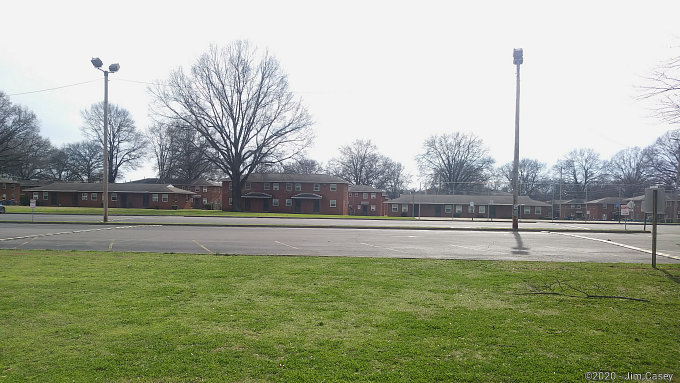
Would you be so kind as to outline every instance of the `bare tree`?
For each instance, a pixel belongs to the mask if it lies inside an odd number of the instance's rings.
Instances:
[[[519,195],[527,195],[533,198],[546,193],[546,187],[548,183],[547,168],[546,164],[534,159],[522,158],[518,165]],[[500,177],[508,186],[507,191],[512,192],[513,186],[513,163],[509,162],[499,168]]]
[[[146,156],[147,140],[143,134],[137,130],[133,119],[128,111],[113,104],[109,103],[108,119],[109,125],[108,150],[108,164],[109,182],[113,182],[123,175],[123,171],[136,168]],[[103,102],[92,105],[88,110],[81,111],[85,124],[81,129],[87,138],[97,142],[103,147],[103,126],[104,104]]]
[[[647,78],[647,83],[641,87],[642,93],[640,98],[656,100],[657,104],[655,108],[656,116],[661,119],[669,123],[674,124],[680,123],[680,57],[676,57],[661,63]]]
[[[340,147],[340,157],[329,160],[329,173],[356,185],[364,185],[375,186],[380,178],[381,166],[384,157],[377,152],[377,146],[368,140],[357,139],[350,144]]]
[[[657,138],[654,144],[645,149],[644,154],[645,160],[649,165],[651,169],[651,179],[655,182],[670,187],[680,188],[680,129],[676,129],[667,132],[663,135]]]
[[[396,198],[407,189],[407,187],[411,179],[411,177],[406,171],[402,164],[385,157],[381,163],[380,175],[375,187],[386,191],[389,198]]]
[[[644,188],[649,185],[649,174],[650,168],[645,157],[645,151],[638,147],[631,147],[620,151],[613,155],[611,159],[606,164],[606,168],[610,176],[613,183],[618,184],[623,197],[632,197],[640,194],[644,192]]]
[[[13,164],[9,173],[21,179],[49,179],[49,153],[52,151],[53,147],[49,140],[40,136],[36,131],[24,135],[20,146],[16,148],[16,154],[21,162]]]
[[[554,166],[554,170],[561,169],[563,176],[565,180],[564,185],[571,193],[575,193],[580,198],[586,198],[589,188],[592,190],[593,184],[599,182],[604,174],[604,164],[598,153],[588,147],[587,149],[575,149],[570,152]]]
[[[458,132],[451,134],[434,135],[428,138],[423,145],[423,152],[416,157],[420,171],[425,175],[426,181],[439,190],[443,189],[448,194],[452,194],[471,191],[489,179],[494,161],[489,155],[480,138],[473,134],[466,134]]]
[[[70,166],[70,171],[74,180],[85,182],[95,182],[103,180],[103,168],[102,147],[96,141],[83,141],[76,143],[68,144],[64,149],[67,155]]]
[[[39,131],[37,118],[34,113],[23,107],[12,104],[8,97],[4,93],[0,91],[0,173],[15,173],[12,175],[17,175],[16,170],[21,167],[23,162],[26,161],[22,147],[26,147],[29,141],[35,141]]]
[[[299,158],[291,162],[286,163],[282,165],[282,169],[284,173],[293,174],[321,174],[325,172],[323,166],[318,161],[311,159],[303,157],[304,158]]]
[[[159,83],[149,89],[155,101],[151,110],[156,116],[192,127],[206,140],[212,149],[210,160],[231,178],[233,194],[233,210],[241,210],[241,187],[258,166],[280,163],[291,158],[309,145],[312,137],[310,116],[300,101],[295,101],[286,77],[277,60],[266,52],[261,56],[244,41],[238,41],[222,49],[213,46],[192,66],[190,74],[180,69],[174,72],[166,83]]]

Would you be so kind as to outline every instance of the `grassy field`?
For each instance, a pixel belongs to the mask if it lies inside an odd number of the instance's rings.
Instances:
[[[412,381],[481,382],[584,382],[587,371],[613,371],[621,381],[626,373],[672,373],[676,382],[680,373],[680,264],[655,270],[643,265],[415,260],[352,258],[222,256],[136,253],[112,253],[0,250],[0,382],[208,382],[217,381],[262,382]]]
[[[365,216],[352,216],[309,214],[262,213],[240,212],[227,212],[219,210],[185,209],[172,210],[156,209],[111,208],[109,208],[109,215],[155,215],[178,216],[204,216],[208,217],[215,216],[238,217],[274,217],[307,218],[332,218],[336,219],[340,218],[367,219],[387,219],[408,220],[413,218],[407,217]],[[103,208],[68,207],[37,206],[34,210],[27,206],[6,206],[7,213],[38,214],[74,214],[97,215],[103,215]]]

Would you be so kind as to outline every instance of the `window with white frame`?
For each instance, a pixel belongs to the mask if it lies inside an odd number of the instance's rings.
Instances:
[[[452,205],[445,205],[445,213],[450,214],[452,211]]]
[[[292,199],[286,199],[285,203],[287,207],[293,206],[292,205]]]
[[[602,205],[603,209],[607,209],[607,203],[603,203],[603,207]]]
[[[407,213],[408,211],[408,204],[402,204],[402,213]]]
[[[292,183],[286,183],[286,191],[292,191],[292,187],[293,187]]]
[[[199,192],[200,190],[200,186],[195,186],[194,189],[195,192]]]
[[[356,210],[361,210],[361,205],[359,204],[357,205],[356,206]]]
[[[203,187],[202,189],[204,193],[208,192],[208,188],[207,186],[203,186]]]
[[[370,205],[370,210],[373,212],[377,211],[376,210],[376,205]]]
[[[34,200],[38,200],[39,198],[39,194],[38,192],[34,192],[33,194],[33,198]]]
[[[154,202],[158,202],[158,196],[159,198],[158,194],[152,194],[152,201]]]
[[[206,205],[208,204],[208,199],[207,198],[203,198],[203,204]]]
[[[479,209],[479,213],[482,214],[486,213],[486,206],[484,205],[480,205],[478,209]]]
[[[232,206],[233,202],[233,198],[229,198],[228,203],[229,206]]]
[[[161,199],[162,197],[162,202],[168,202],[168,194],[162,194]]]
[[[376,199],[376,193],[371,193],[370,199],[371,198],[372,199]]]
[[[459,213],[458,214],[462,213],[462,205],[455,205],[455,213]]]
[[[468,208],[468,213],[474,213],[474,205],[469,205]]]
[[[531,214],[531,210],[530,206],[524,206],[523,210],[525,215]]]
[[[84,192],[86,193],[81,193],[81,200],[85,201],[88,200],[88,193]]]
[[[279,184],[277,183],[273,183],[272,185],[272,189],[276,191],[280,190],[279,189]]]
[[[49,193],[47,192],[43,192],[43,200],[48,200],[49,196]]]
[[[272,184],[268,183],[264,183],[264,190],[270,190],[270,185]]]
[[[337,204],[336,200],[330,200],[330,207],[332,208],[336,208]]]
[[[98,198],[98,197],[97,193],[91,193],[91,199],[92,201],[96,201]]]
[[[229,182],[229,190],[232,190],[233,186],[232,182]]]
[[[301,183],[296,183],[295,186],[295,190],[297,191],[301,191]]]
[[[536,206],[534,210],[534,211],[536,215],[540,215],[542,210],[540,206]]]
[[[277,207],[279,206],[279,199],[272,199],[272,206]]]
[[[316,183],[315,182],[313,189],[313,190],[318,192],[319,190],[320,192],[320,184]]]
[[[392,212],[398,212],[398,204],[392,204]]]
[[[331,184],[330,185],[330,191],[336,191],[337,189],[337,184],[333,184],[335,183]]]
[[[359,193],[357,192],[355,192],[354,195],[355,198],[358,198],[359,197]]]
[[[111,201],[117,201],[117,193],[111,193]]]
[[[364,192],[362,195],[362,199],[367,200],[369,196],[369,194]]]

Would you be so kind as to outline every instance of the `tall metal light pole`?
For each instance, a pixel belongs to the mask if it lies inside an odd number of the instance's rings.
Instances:
[[[523,48],[513,50],[514,66],[515,64],[517,69],[516,84],[516,104],[515,127],[514,163],[513,164],[513,203],[512,226],[512,230],[518,230],[518,222],[519,208],[518,204],[519,184],[518,170],[519,164],[519,117],[520,83],[520,66],[523,62]]]
[[[120,68],[119,64],[115,63],[109,66],[108,71],[100,68],[104,65],[98,57],[90,59],[93,66],[104,73],[104,110],[103,133],[103,192],[102,196],[103,204],[103,222],[108,222],[108,179],[109,175],[108,168],[108,90],[108,74],[117,72]]]

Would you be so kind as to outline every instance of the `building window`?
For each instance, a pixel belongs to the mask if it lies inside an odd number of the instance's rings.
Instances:
[[[523,210],[525,215],[531,214],[531,208],[528,206],[524,206],[524,209]]]
[[[229,190],[232,190],[233,184],[232,186],[232,182],[229,182]]]
[[[319,190],[320,192],[320,184],[316,183],[318,184],[314,184],[314,186],[313,190],[318,192]]]
[[[229,198],[228,203],[229,206],[232,206],[233,200],[232,198]]]
[[[337,189],[337,184],[330,184],[330,191],[336,191]]]
[[[6,183],[3,183],[2,186],[3,189],[6,189],[7,187]]]
[[[158,202],[158,194],[152,194],[152,201],[154,202]]]
[[[362,199],[367,200],[368,198],[368,193],[363,193],[362,198]]]
[[[286,199],[285,203],[288,207],[292,206],[292,199]]]
[[[455,205],[455,213],[459,214],[462,213],[462,205]]]
[[[207,198],[203,198],[203,204],[206,205],[208,204],[208,199]]]
[[[279,206],[279,199],[273,199],[272,202],[272,206],[277,207]]]
[[[482,205],[480,205],[478,209],[479,209],[479,213],[482,214],[486,213],[486,206]]]
[[[474,205],[469,205],[468,208],[468,213],[474,213]]]
[[[97,193],[91,193],[91,199],[92,201],[96,201],[98,198],[98,197]]]
[[[84,201],[88,200],[88,193],[81,193],[81,199]]]
[[[452,211],[452,206],[450,205],[445,205],[445,213],[450,214]]]
[[[402,213],[407,213],[408,211],[408,205],[406,204],[402,204]]]
[[[273,183],[272,188],[273,186],[273,190],[278,191],[279,189],[279,184],[277,183]]]
[[[168,202],[168,194],[162,194],[162,202]]]
[[[398,212],[398,204],[392,204],[392,212]]]
[[[208,192],[208,187],[207,186],[203,186],[203,191],[204,193]]]
[[[270,183],[264,183],[264,190],[270,190]]]
[[[117,193],[111,193],[111,201],[117,201]]]
[[[245,186],[245,190],[251,190],[252,188],[252,186],[250,182],[246,182]]]
[[[335,208],[337,206],[336,201],[337,200],[330,200],[330,206],[331,208]]]
[[[43,192],[43,200],[48,200],[49,196],[49,193],[47,192]]]
[[[376,210],[376,205],[370,205],[370,210],[373,212],[377,211]]]
[[[34,200],[38,200],[39,198],[39,194],[38,192],[34,192],[33,194],[33,198]]]
[[[297,191],[301,191],[301,185],[300,183],[296,183],[295,186],[295,190]]]
[[[359,193],[357,191],[355,194],[354,192],[354,197],[357,198],[359,197]]]
[[[356,209],[357,211],[361,210],[361,205],[356,205]]]
[[[286,183],[286,191],[292,191],[292,183]]]
[[[199,186],[195,186],[194,190],[195,192],[199,192],[200,191],[200,187]]]
[[[371,193],[371,199],[376,199],[376,193]]]
[[[542,207],[539,206],[535,207],[535,213],[536,215],[540,215],[541,213],[541,208]]]
[[[607,209],[607,203],[603,203],[603,209]]]

